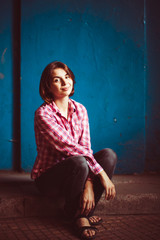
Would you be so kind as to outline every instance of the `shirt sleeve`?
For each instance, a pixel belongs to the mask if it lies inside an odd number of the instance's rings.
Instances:
[[[98,174],[102,169],[101,167],[96,161],[93,156],[91,151],[89,151],[88,147],[86,147],[75,142],[71,135],[70,135],[66,129],[59,125],[54,117],[50,115],[50,113],[44,110],[40,110],[35,113],[35,123],[38,130],[43,136],[45,140],[49,142],[52,147],[53,145],[53,147],[67,156],[71,156],[80,155],[87,157],[87,162],[91,170],[94,174]]]
[[[91,148],[90,134],[89,123],[87,111],[84,107],[83,112],[82,128],[82,133],[80,138],[79,140],[79,144],[82,146],[92,154],[93,154],[93,152]]]
[[[91,170],[94,163],[97,168],[98,168],[98,172],[101,172],[103,169],[97,162],[94,158],[92,149],[91,148],[90,131],[89,125],[89,121],[87,111],[84,107],[83,112],[83,113],[82,130],[83,128],[82,133],[82,134],[79,140],[79,144],[84,148],[92,155],[92,159],[90,158],[91,159],[87,158],[88,164],[90,167]],[[90,179],[94,178],[93,177],[93,175],[90,171],[88,179],[89,178]]]

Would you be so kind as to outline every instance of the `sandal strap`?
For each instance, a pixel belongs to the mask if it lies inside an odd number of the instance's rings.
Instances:
[[[78,228],[81,230],[81,229],[83,230],[87,229],[85,230],[89,229],[97,231],[98,229],[96,227],[92,226],[83,226]]]
[[[103,222],[102,218],[96,222],[92,222],[90,219],[90,217],[88,217],[88,219],[89,223],[93,226],[94,225],[98,225]],[[92,217],[92,216],[91,215],[91,217]]]

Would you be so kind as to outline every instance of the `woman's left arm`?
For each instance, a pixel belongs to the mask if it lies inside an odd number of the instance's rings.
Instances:
[[[82,133],[78,143],[90,153],[93,157],[93,159],[86,158],[87,161],[90,167],[90,165],[92,166],[96,164],[98,164],[99,167],[99,174],[102,170],[103,172],[103,168],[99,165],[95,159],[93,155],[93,152],[91,148],[90,132],[88,116],[86,108],[84,106],[83,112],[82,129]],[[91,174],[90,175],[91,177]]]
[[[105,171],[103,171],[98,174],[98,175],[103,186],[105,191],[105,199],[108,200],[115,198],[116,194],[115,186],[109,178]]]
[[[89,151],[92,155],[93,153],[93,152],[91,148],[90,133],[89,123],[87,111],[84,107],[83,112],[82,127],[82,132],[81,136],[79,140],[79,144]]]

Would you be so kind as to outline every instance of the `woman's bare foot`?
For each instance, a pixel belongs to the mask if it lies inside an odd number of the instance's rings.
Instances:
[[[82,239],[88,239],[86,238],[90,239],[94,238],[96,234],[96,229],[95,231],[94,227],[91,226],[88,219],[84,217],[79,217],[81,218],[76,219],[76,230],[78,231],[79,235]]]

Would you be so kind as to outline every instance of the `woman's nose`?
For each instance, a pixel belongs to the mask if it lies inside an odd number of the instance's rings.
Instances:
[[[63,86],[67,84],[67,79],[62,79],[61,82]]]

